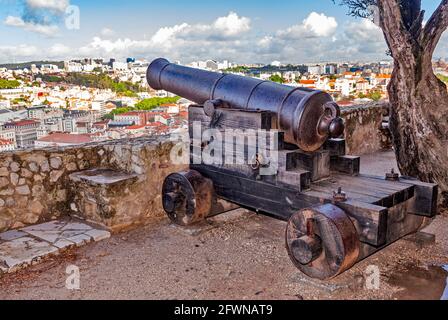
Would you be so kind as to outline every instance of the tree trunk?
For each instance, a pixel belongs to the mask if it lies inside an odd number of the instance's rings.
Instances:
[[[399,167],[402,174],[421,179],[422,181],[438,183],[441,193],[441,203],[448,207],[448,92],[446,86],[432,73],[432,67],[423,75],[421,80],[415,77],[421,72],[417,62],[411,64],[403,63],[396,65],[388,90],[391,104],[390,126],[392,134]]]
[[[432,63],[432,56],[438,41],[448,22],[448,0],[443,0],[439,8],[427,24],[426,28],[422,30],[421,23],[422,15],[410,29],[404,22],[401,11],[397,0],[378,0],[378,5],[380,12],[380,23],[395,63],[391,81],[388,88],[391,110],[390,125],[399,167],[402,174],[421,179],[422,181],[439,183],[441,205],[448,206],[448,93],[446,85],[434,75]]]

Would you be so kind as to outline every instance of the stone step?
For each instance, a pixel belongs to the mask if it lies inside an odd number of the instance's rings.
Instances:
[[[109,169],[91,169],[70,174],[69,179],[70,203],[71,215],[89,221],[99,224],[111,231],[116,232],[121,231],[134,225],[140,222],[140,218],[148,212],[148,208],[142,205],[142,199],[146,198],[147,194],[146,190],[142,190],[141,186],[144,181],[144,176],[132,173],[128,173]]]
[[[110,232],[96,227],[79,220],[67,218],[53,221],[37,225],[30,226],[16,230],[11,230],[0,234],[0,275],[3,273],[11,273],[35,264],[52,255],[56,255],[65,250],[70,248],[83,246],[91,242],[101,241],[110,237]]]

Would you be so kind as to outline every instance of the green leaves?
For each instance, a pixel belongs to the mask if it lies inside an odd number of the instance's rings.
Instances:
[[[16,88],[20,86],[20,82],[16,80],[10,80],[0,79],[0,89],[12,89]]]
[[[269,79],[271,81],[276,82],[282,84],[286,81],[279,75],[275,74],[276,75],[272,75]]]

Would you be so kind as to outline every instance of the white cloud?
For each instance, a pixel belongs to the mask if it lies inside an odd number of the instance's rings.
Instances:
[[[109,28],[106,27],[101,30],[100,34],[105,37],[110,37],[115,35],[115,31]]]
[[[327,37],[333,35],[337,28],[338,24],[334,17],[328,17],[324,14],[319,14],[313,11],[303,22],[305,29],[312,31],[316,36],[323,37]]]
[[[45,36],[52,37],[56,36],[59,30],[58,26],[54,25],[48,25],[31,22],[27,22],[22,19],[23,18],[12,16],[7,16],[7,17],[4,22],[4,24],[8,26],[20,28],[24,30],[45,35]]]
[[[223,17],[219,17],[208,24],[202,22],[197,24],[179,23],[175,25],[163,27],[148,37],[134,38],[126,37],[118,38],[108,31],[101,33],[79,47],[71,48],[59,43],[47,49],[36,50],[34,59],[42,59],[46,57],[62,59],[67,58],[97,57],[123,59],[130,56],[151,59],[161,56],[166,57],[171,60],[179,60],[185,63],[192,61],[208,59],[227,59],[237,62],[256,62],[269,63],[276,60],[285,63],[303,63],[323,61],[372,60],[384,59],[387,48],[381,30],[371,22],[367,20],[352,20],[339,25],[335,19],[320,13],[312,13],[300,23],[281,30],[270,32],[251,31],[250,19],[231,12]],[[448,35],[444,35],[436,54],[444,57],[448,56]],[[6,57],[4,48],[0,58]]]
[[[226,36],[234,36],[246,32],[250,30],[250,19],[246,17],[240,17],[234,12],[230,12],[228,16],[219,18],[215,21],[213,25],[215,29],[222,32]]]
[[[37,47],[24,44],[20,45],[14,46],[0,46],[0,61],[7,62],[17,61],[30,59],[31,60],[35,58],[39,53],[40,51]]]
[[[48,52],[50,57],[55,58],[55,57],[60,58],[62,58],[69,54],[72,51],[71,48],[63,44],[57,43],[50,47]]]
[[[167,45],[167,42],[170,42],[171,40],[175,40],[176,35],[180,34],[182,32],[187,29],[191,29],[190,25],[186,23],[181,24],[173,26],[174,27],[165,27],[161,28],[152,36],[151,41],[155,43],[156,44],[163,45]]]
[[[285,30],[278,31],[277,36],[283,38],[293,39],[297,39],[323,37],[328,37],[334,35],[337,29],[338,25],[337,20],[333,17],[327,17],[324,13],[320,14],[313,11],[301,24],[294,25],[290,27]]]
[[[70,1],[68,0],[26,0],[26,4],[29,8],[34,9],[45,9],[50,10],[61,13],[65,11],[66,8],[70,5]]]
[[[105,35],[94,37],[90,43],[80,48],[79,52],[84,55],[95,56],[110,56],[123,57],[135,55],[153,56],[162,55],[169,55],[177,59],[194,59],[195,56],[204,56],[210,53],[209,48],[218,42],[220,45],[214,49],[214,53],[225,52],[230,55],[237,55],[236,49],[242,47],[241,38],[244,38],[250,30],[250,19],[246,17],[241,17],[231,11],[227,16],[219,17],[210,24],[192,24],[184,23],[161,28],[151,36],[149,40],[135,40],[127,38],[121,38],[114,40],[106,39]]]

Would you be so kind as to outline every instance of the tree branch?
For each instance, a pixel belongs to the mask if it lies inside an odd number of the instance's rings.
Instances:
[[[405,61],[408,59],[402,59],[413,55],[413,46],[415,42],[411,34],[404,24],[403,18],[400,5],[400,0],[378,0],[377,3],[380,14],[380,26],[382,29],[386,39],[386,41],[391,51],[392,55],[396,61]]]
[[[432,55],[443,33],[448,27],[448,0],[442,0],[442,1],[427,23],[424,29],[424,34],[423,45],[424,51]]]

